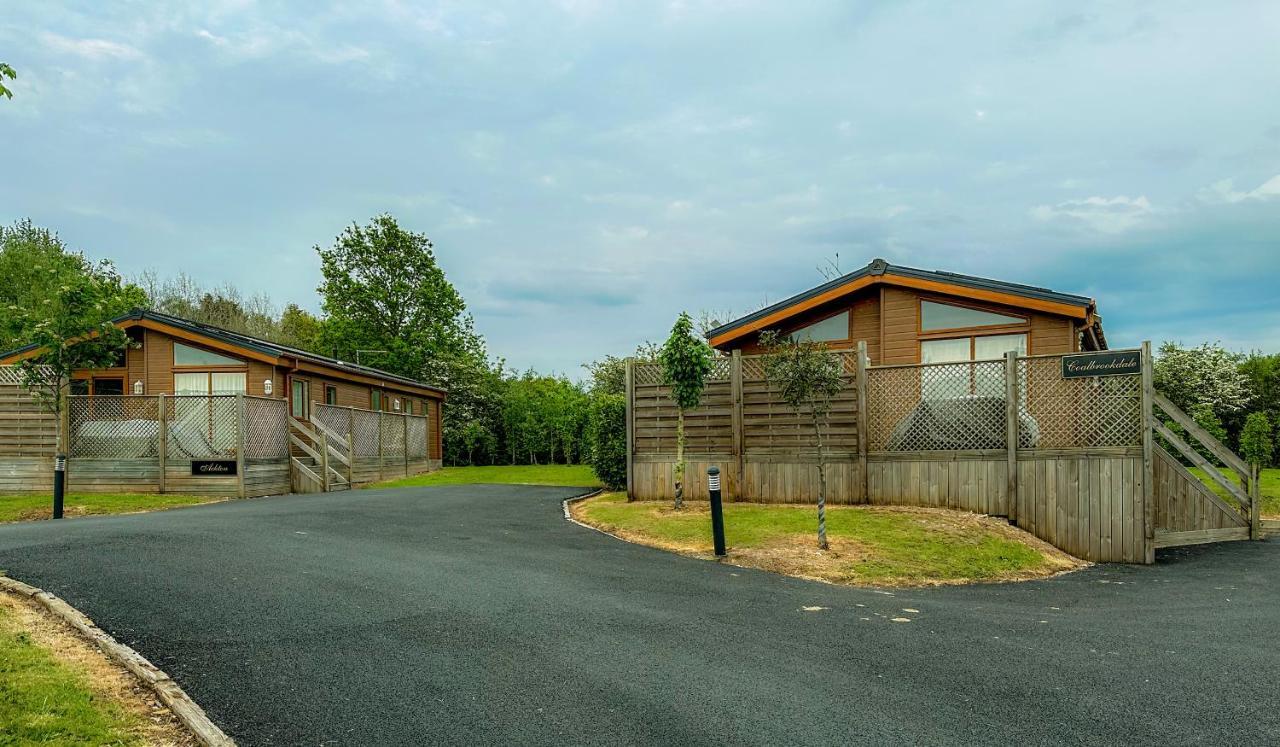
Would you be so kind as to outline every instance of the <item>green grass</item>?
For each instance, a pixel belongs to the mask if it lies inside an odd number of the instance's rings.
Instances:
[[[169,494],[73,494],[64,497],[64,516],[70,517],[92,515],[128,513],[155,510],[222,500],[216,497]],[[51,513],[52,494],[6,494],[0,496],[0,522],[7,522],[50,518]]]
[[[811,576],[844,583],[921,584],[1021,578],[1048,574],[1073,564],[1070,558],[1024,541],[1018,532],[993,520],[959,512],[865,507],[828,507],[827,529],[832,548],[828,554],[816,551],[816,510],[811,506],[726,503],[724,509],[727,544],[734,562],[796,575]],[[575,510],[581,520],[633,540],[683,552],[704,555],[712,553],[708,504],[687,502],[685,510],[675,512],[668,503],[626,502],[624,494],[607,494],[578,505]]]
[[[90,688],[85,675],[71,669],[54,658],[50,651],[34,643],[9,610],[0,607],[0,744],[40,744],[129,745],[138,743],[135,719],[116,704],[95,696]]]
[[[601,484],[589,465],[517,465],[513,466],[449,467],[430,473],[378,483],[370,487],[400,487],[491,483],[567,486],[572,487],[597,487]]]
[[[1263,516],[1274,518],[1280,518],[1280,468],[1267,468],[1260,471],[1261,512]],[[1231,505],[1236,505],[1233,498],[1229,498],[1225,490],[1214,481],[1209,478],[1201,469],[1192,467],[1190,471],[1217,494],[1228,500]],[[1239,485],[1240,481],[1234,470],[1223,467],[1218,470],[1228,477],[1234,484]]]

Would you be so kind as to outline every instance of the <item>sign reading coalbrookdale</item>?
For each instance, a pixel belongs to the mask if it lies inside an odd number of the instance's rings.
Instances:
[[[1063,379],[1121,375],[1135,375],[1141,373],[1141,355],[1139,351],[1116,351],[1114,352],[1098,352],[1064,356],[1061,360]]]
[[[234,460],[193,460],[191,463],[191,474],[194,476],[229,476],[237,474],[237,462]]]

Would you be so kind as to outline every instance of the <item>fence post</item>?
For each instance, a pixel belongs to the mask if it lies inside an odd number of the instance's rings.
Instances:
[[[1262,540],[1261,525],[1261,493],[1259,487],[1260,474],[1258,465],[1254,464],[1250,466],[1250,533],[1251,540]]]
[[[158,492],[162,494],[166,492],[166,471],[168,430],[167,419],[167,405],[165,393],[157,394],[158,404],[158,440],[157,447],[159,467],[158,482]]]
[[[378,410],[377,415],[378,449],[378,476],[379,480],[385,479],[384,470],[384,456],[383,427],[384,413]]]
[[[869,444],[867,380],[868,356],[866,340],[860,340],[857,344],[855,377],[857,416],[857,435],[861,489],[861,502],[870,503],[869,486],[869,469],[868,458]]]
[[[245,451],[245,433],[247,425],[246,400],[243,393],[236,393],[237,435],[236,453],[238,494],[240,498],[246,498],[245,473],[246,466]]]
[[[1019,499],[1017,450],[1019,439],[1019,407],[1018,356],[1016,351],[1007,351],[1006,356],[1006,420],[1007,484],[1008,504],[1007,509],[1008,517],[1011,522],[1016,522],[1018,518],[1018,503]]]
[[[634,413],[633,409],[634,391],[634,359],[628,358],[625,364],[624,380],[625,384],[625,420],[626,442],[626,479],[627,501],[634,501],[633,459],[634,455],[633,438]]]
[[[348,458],[348,465],[347,475],[349,488],[354,488],[353,481],[354,471],[354,467],[356,460],[356,450],[354,438],[354,407],[348,407],[348,422],[346,432],[349,449]]]
[[[322,488],[323,492],[330,492],[329,457],[327,435],[320,432],[320,442],[321,458],[319,466],[322,472]]]
[[[408,426],[408,416],[407,412],[401,412],[403,431],[403,436],[402,447],[405,477],[409,477],[409,460],[408,445],[409,441]]]
[[[732,408],[731,426],[733,455],[735,460],[735,475],[733,498],[743,500],[745,492],[745,468],[742,365],[741,351],[734,349],[731,354],[730,369]]]
[[[1155,562],[1155,546],[1154,541],[1156,517],[1154,474],[1154,444],[1153,440],[1154,420],[1153,402],[1154,394],[1151,348],[1151,341],[1143,341],[1141,349],[1141,397],[1140,406],[1141,412],[1143,475],[1142,479],[1143,503],[1143,535],[1144,563],[1151,564]]]

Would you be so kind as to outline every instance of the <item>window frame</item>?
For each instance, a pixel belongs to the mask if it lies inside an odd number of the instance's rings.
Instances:
[[[201,370],[218,369],[248,369],[248,362],[217,352],[201,348],[197,346],[174,340],[171,346],[171,364],[174,369],[197,369]],[[222,363],[179,363],[177,359],[179,347],[217,356],[230,362]]]
[[[290,376],[289,381],[289,407],[290,415],[296,419],[308,421],[311,410],[310,403],[310,381],[307,379]],[[301,407],[301,413],[299,413],[299,399],[295,389],[300,384],[302,388]]]
[[[1006,330],[1012,333],[1020,331],[1030,331],[1031,319],[1029,314],[998,311],[978,304],[926,296],[920,296],[918,300],[917,313],[917,334],[920,340],[954,338],[966,336],[986,336],[990,334],[999,334],[998,330]],[[929,303],[995,314],[1020,320],[1022,321],[988,325],[967,326],[924,330],[924,303]]]
[[[330,384],[324,384],[325,404],[331,406],[337,406],[337,386]]]
[[[381,412],[382,410],[382,405],[385,398],[383,393],[380,389],[374,388],[370,388],[370,393],[369,400],[370,410]]]
[[[846,306],[834,310],[825,315],[806,322],[787,331],[786,338],[791,339],[796,333],[827,321],[842,314],[847,314],[846,327],[846,337],[828,340],[812,340],[825,345],[833,345],[853,342],[853,334],[852,330],[854,315],[854,310],[852,306]]]

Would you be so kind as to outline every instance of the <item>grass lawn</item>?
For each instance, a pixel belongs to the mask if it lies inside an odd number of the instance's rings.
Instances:
[[[173,717],[133,678],[59,623],[35,610],[35,604],[14,595],[0,593],[0,744],[73,744],[96,745],[193,744],[195,739],[181,730]]]
[[[600,482],[589,465],[516,465],[511,466],[447,467],[430,473],[378,483],[371,486],[376,488],[491,483],[565,486],[570,487],[599,487]]]
[[[172,494],[72,494],[64,496],[64,517],[141,512],[217,501],[225,499],[211,496],[195,496]],[[50,518],[52,510],[52,494],[0,494],[0,522],[8,522]]]
[[[1260,474],[1261,508],[1262,515],[1271,518],[1280,518],[1280,468],[1269,468],[1261,470]],[[1193,467],[1189,470],[1216,493],[1227,499],[1231,505],[1236,505],[1233,498],[1229,498],[1226,493],[1218,484],[1207,477],[1201,469]],[[1234,470],[1223,467],[1218,470],[1228,477],[1234,484],[1239,485],[1240,481]]]
[[[1041,577],[1080,566],[1081,562],[998,519],[939,509],[854,506],[828,507],[827,528],[831,550],[825,553],[816,549],[816,509],[812,506],[725,503],[724,508],[729,563],[840,583],[891,586],[1009,580]],[[578,503],[573,508],[575,518],[629,540],[690,555],[709,558],[712,552],[709,503],[687,502],[684,509],[676,512],[668,502],[626,502],[624,493],[610,493]]]

